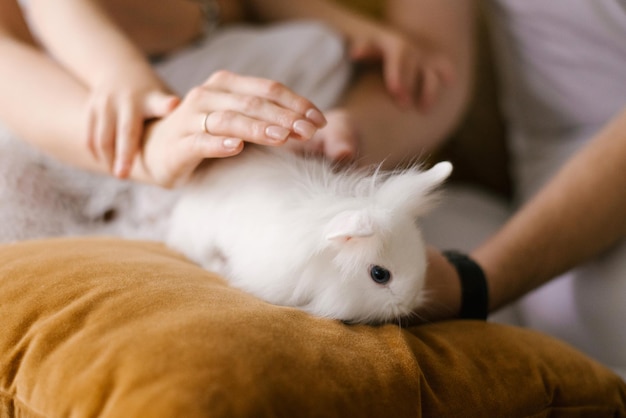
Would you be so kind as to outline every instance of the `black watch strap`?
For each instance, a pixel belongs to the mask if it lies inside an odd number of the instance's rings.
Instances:
[[[442,253],[447,259],[456,269],[460,277],[462,294],[460,318],[465,319],[475,319],[486,320],[488,313],[489,299],[488,288],[485,274],[480,266],[468,256],[458,251],[449,250]]]

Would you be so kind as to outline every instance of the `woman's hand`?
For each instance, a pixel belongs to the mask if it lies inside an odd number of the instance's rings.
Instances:
[[[432,247],[427,247],[427,267],[424,292],[426,299],[423,305],[414,312],[412,317],[407,318],[410,325],[455,318],[459,316],[461,304],[461,291],[460,280],[457,272],[455,268],[443,255],[440,251]]]
[[[435,103],[442,88],[450,84],[455,76],[452,65],[443,55],[430,52],[428,47],[389,27],[363,19],[355,21],[344,29],[348,42],[351,58],[357,61],[363,61],[382,60],[383,76],[387,89],[400,105],[405,106],[416,105],[421,111],[426,111]]]
[[[234,156],[242,151],[245,142],[271,146],[281,146],[288,140],[310,140],[320,128],[326,125],[326,120],[321,111],[308,100],[296,94],[278,82],[260,78],[242,76],[226,71],[217,71],[203,85],[195,87],[184,98],[178,107],[167,116],[149,124],[142,155],[143,167],[147,173],[149,181],[165,187],[172,187],[186,181],[198,165],[206,158],[218,158]]]
[[[144,123],[147,119],[163,117],[173,110],[179,104],[180,99],[174,95],[169,94],[161,82],[151,69],[138,64],[136,71],[119,74],[114,72],[102,77],[92,89],[87,108],[88,124],[87,142],[89,149],[96,159],[105,161],[106,165],[115,176],[122,178],[128,177],[131,171],[133,161],[140,149]]]

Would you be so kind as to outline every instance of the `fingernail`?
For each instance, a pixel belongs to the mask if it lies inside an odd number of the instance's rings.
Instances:
[[[227,138],[223,140],[223,144],[224,148],[231,149],[235,149],[239,147],[241,145],[242,141],[241,139],[231,138]]]
[[[290,132],[288,129],[278,126],[274,126],[273,124],[272,126],[268,126],[265,131],[265,134],[269,137],[275,140],[281,141],[285,141],[287,138]]]
[[[310,139],[315,133],[318,129],[312,124],[304,120],[297,120],[293,125],[293,129],[295,133],[306,139]]]
[[[305,114],[306,117],[312,122],[319,127],[321,127],[325,126],[327,122],[326,119],[322,113],[316,109],[313,109],[313,108],[308,110]]]

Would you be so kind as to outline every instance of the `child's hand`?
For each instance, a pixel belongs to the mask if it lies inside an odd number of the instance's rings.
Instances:
[[[358,131],[348,112],[343,109],[334,109],[326,112],[327,125],[318,131],[310,141],[302,142],[290,141],[286,146],[296,153],[307,155],[311,154],[324,156],[327,159],[335,163],[345,164],[353,162],[358,155],[359,135]]]
[[[247,142],[270,146],[283,146],[287,140],[310,140],[320,128],[326,125],[326,120],[320,110],[308,100],[298,95],[280,83],[266,79],[242,76],[226,71],[217,71],[203,85],[193,88],[169,115],[151,123],[145,137],[141,162],[150,182],[166,187],[171,187],[185,182],[204,159],[229,157],[239,154]]]
[[[417,105],[419,109],[426,111],[434,104],[442,88],[451,82],[454,76],[451,63],[443,57],[428,52],[428,48],[420,46],[417,42],[400,33],[389,28],[369,21],[358,21],[346,28],[351,58],[357,61],[382,60],[384,81],[388,90],[400,105],[404,106]]]
[[[140,150],[144,124],[147,119],[163,117],[173,110],[181,102],[179,98],[167,92],[160,81],[150,70],[133,74],[113,74],[99,82],[93,89],[88,108],[88,146],[94,156],[98,159],[103,159],[111,172],[119,178],[125,178],[129,176],[134,158]]]

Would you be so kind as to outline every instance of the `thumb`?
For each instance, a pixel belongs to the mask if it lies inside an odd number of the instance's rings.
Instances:
[[[145,98],[143,108],[144,117],[150,118],[155,117],[163,117],[177,107],[181,100],[178,96],[161,92],[150,92]]]

